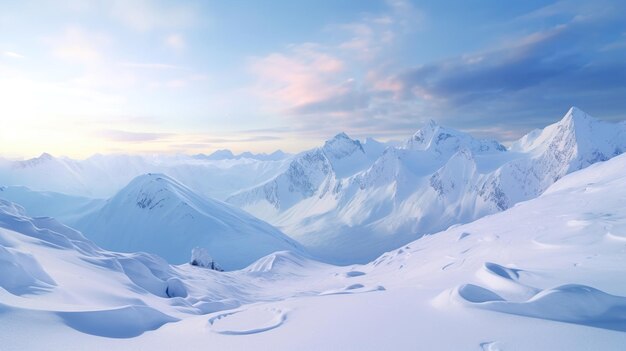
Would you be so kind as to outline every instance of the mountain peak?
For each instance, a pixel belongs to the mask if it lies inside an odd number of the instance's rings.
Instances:
[[[440,126],[435,120],[431,119],[430,119],[425,123],[425,127],[427,127],[431,129],[434,129]]]
[[[563,118],[559,123],[561,125],[565,125],[572,124],[576,125],[583,124],[588,124],[596,120],[591,116],[582,110],[574,106],[572,106],[568,111]]]
[[[289,250],[302,251],[301,246],[270,225],[242,211],[219,201],[197,195],[185,185],[162,173],[148,173],[136,177],[113,197],[109,199],[103,207],[81,218],[77,224],[81,230],[97,243],[113,250],[128,252],[143,251],[157,254],[174,263],[187,262],[188,256],[192,249],[196,247],[206,248],[213,258],[225,269],[236,269],[243,268],[258,259],[275,251]]]
[[[466,147],[470,149],[474,152],[499,152],[507,150],[504,146],[494,140],[487,139],[483,140],[476,139],[469,134],[453,129],[438,125],[435,121],[430,120],[421,128],[406,142],[404,147],[408,149],[423,150],[433,150],[437,152],[452,153],[456,152],[461,147]]]
[[[348,140],[352,140],[345,132],[341,132],[337,134],[332,138],[328,141],[337,140],[342,140],[340,139]]]
[[[364,153],[363,147],[359,141],[351,138],[345,133],[341,132],[330,139],[326,141],[323,147],[323,151],[327,154],[329,154],[336,158],[342,158],[351,154],[358,150]]]
[[[234,157],[234,155],[231,150],[225,149],[219,149],[221,150],[217,150],[210,154],[207,158],[212,159],[218,160],[225,159],[230,159]]]
[[[55,157],[46,152],[44,152],[36,159],[45,160],[50,160],[54,158]]]
[[[437,130],[442,129],[442,128],[438,123],[431,119],[429,119],[418,131],[414,133],[410,140],[410,144],[416,142],[420,144],[423,143],[428,143]]]
[[[168,176],[162,173],[146,173],[138,176],[134,179],[144,182],[155,181],[162,181],[166,182],[170,181],[173,182],[174,180]]]
[[[147,173],[136,177],[124,188],[117,194],[121,198],[133,199],[137,206],[142,209],[152,209],[166,205],[165,201],[168,199],[176,199],[182,202],[187,195],[183,185],[166,175],[161,173]],[[170,195],[177,194],[174,196]]]
[[[38,166],[46,163],[55,159],[51,154],[45,152],[40,155],[40,156],[25,160],[21,161],[18,161],[16,164],[18,168],[22,168]]]

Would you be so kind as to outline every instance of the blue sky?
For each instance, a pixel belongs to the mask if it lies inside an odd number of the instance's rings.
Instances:
[[[225,148],[268,152],[279,148],[293,152],[312,147],[342,130],[354,137],[403,138],[413,133],[427,119],[483,137],[507,141],[559,119],[573,104],[597,117],[609,120],[624,120],[626,108],[626,4],[622,1],[368,1],[319,0],[315,1],[158,1],[129,0],[83,1],[0,1],[0,151],[4,155],[30,157],[44,151],[81,158],[97,152],[182,152],[191,154]]]

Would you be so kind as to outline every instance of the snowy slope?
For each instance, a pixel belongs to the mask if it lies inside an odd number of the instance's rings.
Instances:
[[[51,220],[26,218],[18,206],[0,201],[0,318],[11,323],[0,323],[0,336],[4,350],[44,349],[48,350],[99,349],[134,350],[200,349],[210,345],[212,349],[239,350],[385,350],[621,350],[626,342],[626,285],[622,284],[626,271],[626,154],[563,177],[541,196],[494,215],[418,239],[367,264],[339,267],[323,264],[289,252],[276,252],[239,271],[222,273],[186,265],[171,267],[157,257],[144,254],[121,254],[100,250],[78,233]]]
[[[508,150],[495,141],[476,139],[467,134],[440,126],[431,120],[401,146],[388,149],[368,167],[360,171],[339,174],[330,172],[319,174],[317,182],[310,182],[305,196],[294,197],[289,191],[272,191],[278,179],[231,197],[227,201],[277,226],[311,250],[314,254],[330,262],[344,264],[369,261],[385,251],[400,246],[425,234],[442,230],[454,224],[468,222],[506,209],[521,201],[537,197],[548,187],[566,174],[622,153],[626,148],[626,129],[623,124],[614,124],[594,119],[576,108],[571,108],[559,122],[525,136]],[[310,174],[313,168],[303,164],[297,175]],[[341,160],[328,169],[350,167],[349,161],[344,164]],[[298,176],[297,180],[307,178]]]
[[[289,162],[288,158],[281,158],[262,160],[247,158],[216,160],[211,160],[181,155],[174,156],[96,155],[84,160],[75,160],[63,157],[56,157],[44,153],[40,157],[23,161],[15,161],[0,159],[0,186],[26,186],[33,190],[58,192],[76,196],[107,198],[111,196],[138,175],[152,172],[169,174],[183,181],[195,191],[206,196],[222,199],[237,191],[263,183],[285,169]]]
[[[192,248],[201,247],[207,248],[210,254],[223,268],[231,270],[244,267],[259,258],[275,251],[288,250],[302,252],[298,244],[270,225],[242,211],[222,202],[202,197],[172,178],[162,174],[146,174],[136,178],[98,209],[77,220],[74,225],[95,242],[105,248],[125,252],[142,251],[157,254],[174,263],[188,262]]]

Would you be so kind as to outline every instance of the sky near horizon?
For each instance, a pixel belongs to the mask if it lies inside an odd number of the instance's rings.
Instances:
[[[626,1],[410,1],[406,0],[372,1],[321,0],[311,1],[155,1],[133,0],[0,1],[0,156],[31,157],[43,152],[80,158],[96,153],[206,153],[226,147],[234,151],[270,152],[276,149],[294,152],[313,147],[341,131],[357,138],[401,139],[410,135],[429,119],[483,137],[491,137],[506,142],[557,120],[574,104],[597,118],[612,120],[626,119]]]

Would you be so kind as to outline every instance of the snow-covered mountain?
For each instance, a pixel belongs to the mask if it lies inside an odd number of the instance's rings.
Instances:
[[[197,159],[212,160],[242,159],[250,159],[262,161],[278,161],[283,160],[293,155],[286,153],[281,150],[277,150],[269,154],[263,153],[259,153],[245,152],[236,155],[231,151],[227,149],[220,149],[222,150],[217,150],[209,155],[201,154],[194,155],[193,157]]]
[[[494,141],[476,139],[465,133],[442,127],[431,121],[400,146],[388,148],[375,161],[363,155],[363,150],[340,135],[319,148],[296,157],[286,172],[258,187],[243,191],[226,200],[277,226],[307,247],[318,256],[335,263],[367,262],[386,250],[400,246],[425,234],[442,230],[454,224],[467,222],[507,209],[519,202],[539,196],[546,188],[565,175],[599,161],[605,160],[626,151],[626,126],[594,119],[573,106],[559,122],[523,137],[509,149]],[[330,147],[338,155],[350,155],[333,158],[334,152],[325,150]],[[333,147],[337,140],[343,140],[342,147]]]
[[[181,180],[195,191],[205,196],[222,199],[237,191],[263,183],[285,169],[289,163],[288,159],[260,160],[249,158],[211,160],[182,155],[174,156],[157,155],[151,156],[127,155],[96,155],[84,160],[75,160],[64,157],[57,157],[44,153],[39,157],[23,161],[8,160],[0,158],[0,186],[24,186],[36,191],[50,191],[85,197],[106,198],[111,196],[137,176],[146,173],[166,173]]]
[[[157,254],[173,263],[182,263],[188,261],[193,247],[201,247],[206,248],[219,265],[228,270],[242,268],[263,256],[276,251],[289,250],[302,253],[301,246],[270,225],[230,205],[198,195],[188,188],[174,179],[162,174],[146,174],[136,178],[109,200],[99,209],[91,212],[72,223],[89,238],[104,248],[125,252],[144,251]]]
[[[379,156],[383,149],[375,140],[371,139],[366,143],[368,147],[364,148],[360,141],[351,139],[345,133],[341,133],[326,141],[323,146],[300,154],[295,156],[285,171],[264,184],[252,189],[240,192],[228,198],[227,201],[248,210],[256,215],[263,217],[271,218],[282,212],[322,191],[330,191],[337,180],[354,174],[365,169]]]
[[[157,256],[139,253],[123,254],[102,250],[75,231],[49,218],[29,218],[18,205],[0,200],[0,320],[0,338],[3,350],[34,350],[103,349],[128,350],[198,349],[210,345],[214,349],[235,350],[265,349],[278,350],[378,349],[495,350],[621,350],[626,342],[626,285],[622,284],[626,271],[624,248],[626,241],[626,155],[621,155],[564,176],[538,197],[502,212],[422,238],[380,256],[368,264],[339,267],[317,262],[296,253],[283,251],[270,254],[239,271],[219,272],[189,265],[171,266]]]

